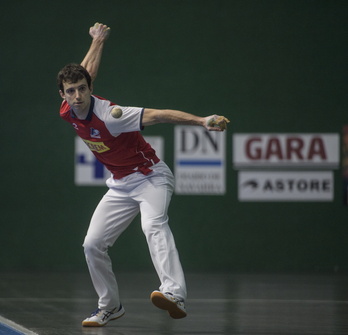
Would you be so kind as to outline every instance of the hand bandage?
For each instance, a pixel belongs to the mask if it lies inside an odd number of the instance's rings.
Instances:
[[[221,130],[225,130],[227,127],[227,123],[231,122],[226,118],[227,117],[221,116],[215,115],[215,116],[208,120],[207,125],[210,127],[215,127],[220,129]]]

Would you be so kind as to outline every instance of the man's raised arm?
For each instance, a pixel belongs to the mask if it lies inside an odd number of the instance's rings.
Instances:
[[[89,33],[92,38],[92,42],[90,47],[88,51],[81,64],[89,73],[91,77],[93,82],[97,76],[102,54],[104,43],[107,39],[110,33],[110,28],[103,24],[96,22],[94,26],[90,27]]]

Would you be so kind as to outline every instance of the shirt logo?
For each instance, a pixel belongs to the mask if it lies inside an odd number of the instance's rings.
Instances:
[[[103,142],[95,142],[83,139],[83,140],[91,151],[94,151],[98,153],[102,153],[107,151],[111,149],[110,148],[106,146]]]
[[[101,138],[100,131],[96,129],[92,128],[90,128],[90,136],[93,138]]]

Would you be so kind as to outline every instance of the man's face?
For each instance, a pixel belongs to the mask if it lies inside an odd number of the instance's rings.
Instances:
[[[66,100],[69,105],[74,111],[77,114],[83,114],[88,112],[90,104],[90,97],[92,92],[89,88],[85,78],[75,83],[63,82],[64,92],[60,90],[59,92],[62,98]]]

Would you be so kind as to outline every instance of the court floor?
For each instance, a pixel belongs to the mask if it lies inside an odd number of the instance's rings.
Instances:
[[[348,335],[348,275],[312,275],[254,274],[232,274],[190,273],[186,275],[189,296],[186,304],[188,315],[185,319],[173,320],[165,312],[154,307],[149,300],[150,293],[158,287],[158,280],[154,273],[117,273],[122,302],[126,310],[125,315],[101,328],[81,328],[81,321],[95,309],[97,299],[87,273],[0,273],[0,334],[15,334],[1,329],[1,320],[9,320],[27,329],[16,334],[63,335],[131,335],[135,334],[148,335],[185,335],[193,334],[206,335],[222,334],[239,335],[298,335],[307,334]]]

